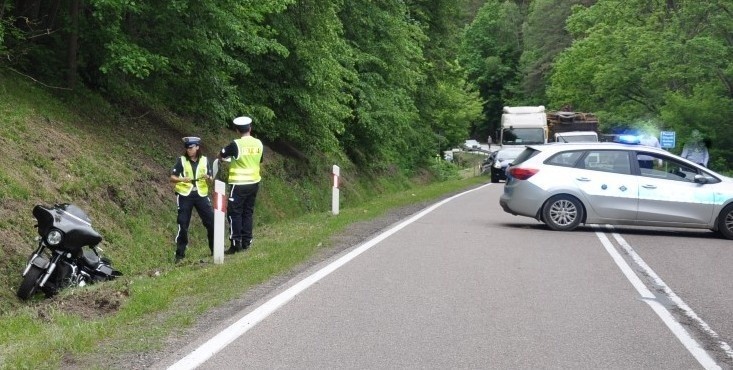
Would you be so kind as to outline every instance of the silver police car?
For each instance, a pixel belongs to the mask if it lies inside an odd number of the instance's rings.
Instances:
[[[500,206],[510,214],[531,217],[543,222],[552,230],[571,231],[581,224],[601,224],[710,229],[729,239],[733,239],[733,180],[661,149],[634,144],[616,143],[561,143],[526,147],[507,171],[508,178],[500,199]]]

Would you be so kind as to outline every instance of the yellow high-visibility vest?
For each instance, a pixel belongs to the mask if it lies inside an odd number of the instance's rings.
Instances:
[[[228,180],[229,184],[250,184],[257,183],[261,180],[260,171],[260,163],[263,152],[263,145],[261,141],[251,136],[246,136],[234,141],[238,149],[238,154],[237,158],[232,159],[229,170]]]
[[[181,156],[181,160],[183,167],[183,172],[182,176],[194,179],[196,181],[190,183],[182,182],[175,183],[175,191],[181,195],[186,196],[190,194],[193,188],[195,183],[199,196],[208,196],[208,185],[206,181],[206,178],[208,166],[208,159],[204,156],[200,157],[196,173],[196,176],[194,176],[193,168],[191,164],[185,156]]]

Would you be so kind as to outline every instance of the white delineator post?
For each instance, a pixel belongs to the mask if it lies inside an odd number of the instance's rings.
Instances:
[[[222,264],[224,259],[224,243],[225,223],[225,219],[227,203],[226,188],[225,183],[219,180],[214,180],[214,195],[213,199],[214,213],[214,247],[213,256],[215,264]]]
[[[332,212],[335,216],[339,214],[339,190],[338,185],[340,173],[340,169],[337,165],[333,165],[333,177],[332,200]]]

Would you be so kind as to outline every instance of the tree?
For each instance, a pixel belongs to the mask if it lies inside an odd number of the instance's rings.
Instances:
[[[275,32],[263,22],[265,17],[285,10],[294,0],[276,0],[265,2],[252,2],[201,0],[181,0],[169,2],[158,2],[111,0],[89,0],[91,17],[86,20],[80,58],[86,61],[82,74],[88,84],[103,89],[113,100],[146,105],[167,107],[177,113],[189,116],[218,127],[230,121],[233,115],[243,112],[255,112],[259,118],[271,112],[269,107],[250,103],[242,98],[238,83],[252,77],[252,66],[259,62],[258,58],[266,53],[287,54],[287,50],[274,39]]]
[[[411,17],[416,20],[430,42],[424,44],[425,66],[425,76],[417,90],[416,103],[420,116],[420,121],[429,123],[433,133],[435,146],[433,148],[438,154],[463,142],[470,134],[469,129],[482,120],[481,101],[477,91],[467,83],[465,71],[457,62],[461,37],[469,1],[460,0],[416,1],[408,2]]]
[[[350,92],[354,99],[352,103],[352,118],[348,120],[342,140],[345,152],[358,164],[378,169],[387,163],[397,163],[400,168],[409,169],[435,151],[426,138],[432,137],[430,126],[421,121],[414,99],[418,86],[424,78],[424,67],[423,46],[425,35],[417,23],[410,19],[405,3],[386,0],[373,1],[371,0],[350,1],[340,14],[347,39],[352,50],[353,64],[358,76],[350,84]]]
[[[290,6],[285,12],[271,16],[267,23],[272,29],[277,30],[276,40],[289,51],[284,57],[277,53],[268,53],[257,62],[251,62],[254,79],[241,82],[242,92],[246,101],[254,101],[270,108],[273,114],[265,117],[260,130],[269,138],[297,148],[305,153],[314,152],[340,153],[339,137],[345,130],[345,122],[351,114],[349,106],[351,99],[348,89],[348,81],[355,79],[351,64],[351,53],[343,37],[343,28],[338,15],[342,5],[341,1],[319,0],[302,0]]]
[[[519,60],[522,50],[522,38],[521,31],[522,17],[520,9],[515,3],[510,1],[488,0],[482,7],[473,21],[467,28],[461,46],[460,63],[467,69],[468,79],[476,84],[483,102],[483,112],[487,120],[471,130],[475,132],[493,133],[498,127],[502,110],[505,102],[511,100],[514,96],[510,86],[516,80]]]
[[[556,62],[548,93],[553,104],[558,105],[570,102],[584,109],[599,112],[611,122],[628,122],[648,118],[661,118],[665,129],[673,129],[683,134],[698,126],[710,138],[729,137],[733,134],[733,118],[728,114],[733,96],[733,38],[733,24],[730,1],[711,1],[703,2],[688,0],[653,2],[638,0],[623,2],[600,0],[594,6],[586,8],[577,7],[568,22],[568,28],[575,40],[572,46],[560,55]],[[730,150],[722,149],[719,155],[731,158]],[[714,142],[714,147],[723,148],[718,143]]]
[[[572,38],[565,28],[566,21],[570,14],[573,5],[578,4],[590,7],[596,0],[535,0],[530,3],[528,14],[523,25],[523,49],[520,61],[520,89],[523,100],[531,105],[547,105],[545,90],[555,57],[572,43]]]

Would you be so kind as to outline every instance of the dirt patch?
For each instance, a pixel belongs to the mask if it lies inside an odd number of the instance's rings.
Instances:
[[[121,291],[115,291],[100,289],[91,290],[82,288],[70,294],[55,297],[48,303],[57,310],[78,315],[85,319],[95,319],[115,313],[126,299],[129,295],[129,291],[125,290]],[[40,317],[42,311],[48,311],[47,307],[38,310]]]

